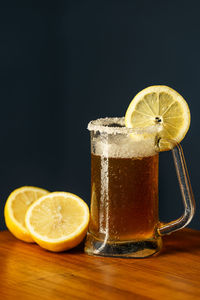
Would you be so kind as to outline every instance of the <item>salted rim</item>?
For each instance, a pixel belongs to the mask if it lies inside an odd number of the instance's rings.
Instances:
[[[123,117],[108,117],[104,118],[100,118],[95,120],[90,121],[87,128],[89,131],[93,131],[97,132],[97,131],[106,133],[111,134],[125,134],[132,133],[137,134],[152,133],[157,133],[161,131],[162,129],[162,125],[158,124],[151,126],[143,128],[129,128],[125,127],[125,118]],[[119,128],[118,126],[114,126],[114,127],[108,125],[113,125],[111,124],[119,125]]]

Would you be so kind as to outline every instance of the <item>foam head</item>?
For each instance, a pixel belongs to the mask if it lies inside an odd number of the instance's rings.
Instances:
[[[88,128],[91,132],[91,152],[96,155],[107,157],[134,158],[139,158],[151,156],[157,154],[155,144],[156,134],[155,127],[141,128],[134,129],[130,128],[126,128],[124,122],[124,118],[105,118],[92,121],[88,124]]]

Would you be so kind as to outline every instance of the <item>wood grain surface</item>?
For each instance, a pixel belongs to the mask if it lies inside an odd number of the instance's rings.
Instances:
[[[13,237],[10,233],[6,231],[0,232],[0,299],[24,300],[29,299],[50,299],[54,300],[59,299],[135,299],[180,299],[185,300],[196,299],[200,299],[200,231],[185,229],[169,236],[164,237],[164,244],[162,252],[159,255],[143,259],[130,259],[95,257],[89,256],[83,253],[83,245],[65,253],[52,253],[44,250],[35,244],[29,244],[21,242]]]

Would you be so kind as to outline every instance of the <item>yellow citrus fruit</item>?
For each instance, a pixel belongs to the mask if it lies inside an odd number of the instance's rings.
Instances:
[[[28,208],[33,202],[48,193],[50,193],[48,191],[40,188],[29,186],[25,186],[20,188],[16,189],[11,193],[6,202],[4,210],[5,222],[7,227],[13,235],[19,239],[24,241],[27,242],[34,242],[25,225],[25,215]]]
[[[56,252],[63,251],[75,247],[82,241],[86,234],[89,221],[89,210],[87,204],[80,198],[72,193],[62,192],[54,192],[40,198],[40,199],[32,204],[27,211],[25,221],[26,226],[35,242],[45,249]]]
[[[187,103],[181,95],[173,89],[167,86],[157,85],[159,86],[151,86],[146,88],[138,93],[134,98],[130,104],[126,112],[125,119],[125,123],[126,127],[131,128],[143,128],[155,126],[158,130],[158,134],[161,139],[162,143],[160,145],[162,151],[167,150],[171,148],[170,143],[166,140],[174,140],[175,142],[179,142],[183,139],[187,132],[189,128],[190,124],[190,111]]]

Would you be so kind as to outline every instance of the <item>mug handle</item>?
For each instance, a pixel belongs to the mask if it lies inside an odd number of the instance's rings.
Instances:
[[[179,218],[168,223],[160,223],[159,227],[158,228],[158,232],[161,236],[167,234],[169,234],[180,229],[185,227],[188,223],[189,224],[192,219],[195,212],[195,202],[189,177],[185,160],[183,152],[181,145],[176,142],[171,140],[167,140],[167,142],[174,146],[173,147],[172,149],[171,149],[175,166],[176,171],[182,196],[182,198],[184,206],[184,211],[183,215]],[[162,140],[158,141],[158,149],[159,147],[159,143]]]

